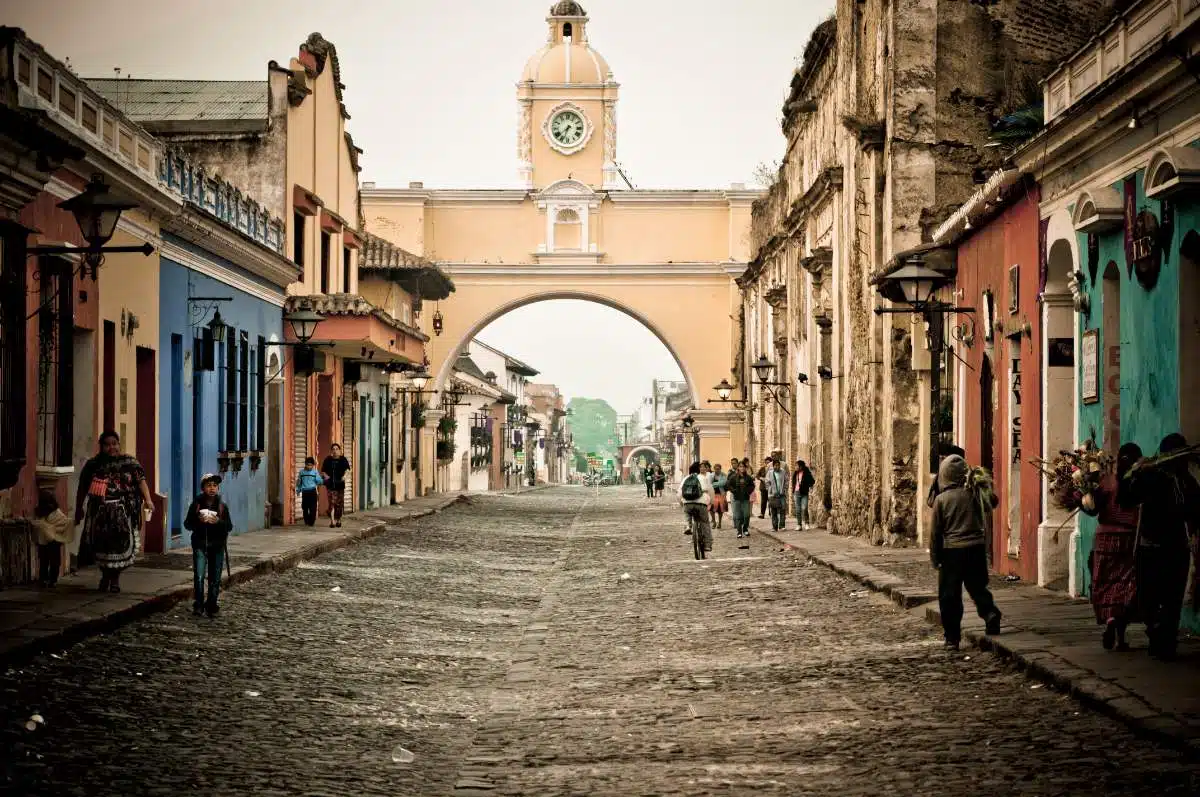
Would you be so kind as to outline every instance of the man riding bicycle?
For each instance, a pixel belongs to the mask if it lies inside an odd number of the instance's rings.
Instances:
[[[679,490],[680,501],[690,522],[691,529],[700,536],[704,552],[712,552],[712,532],[709,517],[709,506],[712,496],[711,482],[702,476],[700,463],[693,463],[689,468],[689,475],[682,480]]]

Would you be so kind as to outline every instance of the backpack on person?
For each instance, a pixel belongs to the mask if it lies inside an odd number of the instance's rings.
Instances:
[[[693,473],[686,478],[681,486],[681,495],[684,500],[688,502],[698,501],[703,494],[703,489],[698,476]]]

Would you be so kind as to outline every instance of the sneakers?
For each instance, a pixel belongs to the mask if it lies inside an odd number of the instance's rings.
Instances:
[[[958,651],[960,647],[959,641],[955,640],[950,640],[948,639],[944,641],[943,646],[944,649],[951,652]]]

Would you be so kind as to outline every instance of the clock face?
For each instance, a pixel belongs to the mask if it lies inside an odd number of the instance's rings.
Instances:
[[[578,145],[582,140],[585,134],[585,122],[580,114],[572,110],[563,110],[556,114],[550,121],[550,132],[555,141],[560,145],[566,147],[572,147]]]

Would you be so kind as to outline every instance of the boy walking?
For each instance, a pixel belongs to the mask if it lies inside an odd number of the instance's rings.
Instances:
[[[36,535],[39,564],[39,583],[46,587],[55,587],[61,570],[63,546],[72,542],[74,530],[69,520],[61,510],[53,493],[47,490],[41,490],[32,525]]]
[[[976,607],[977,612],[985,621],[987,635],[1000,634],[1001,615],[988,588],[988,565],[985,540],[984,510],[979,496],[967,486],[968,467],[963,457],[953,454],[943,459],[938,472],[938,492],[933,503],[930,553],[933,565],[938,571],[939,603],[946,647],[957,651],[960,642],[963,607],[962,591],[965,587]],[[983,499],[994,507],[998,502],[990,492]]]
[[[317,470],[315,458],[307,457],[305,461],[305,467],[298,473],[297,478],[296,492],[302,498],[302,511],[305,524],[310,527],[315,525],[318,506],[318,488],[324,481],[321,475]]]
[[[212,473],[202,476],[201,491],[189,507],[183,526],[191,532],[191,544],[193,552],[194,586],[193,613],[198,616],[205,613],[210,618],[217,616],[222,570],[224,565],[228,534],[233,530],[228,508],[219,496],[220,476]],[[207,599],[204,591],[207,582]]]

